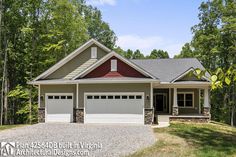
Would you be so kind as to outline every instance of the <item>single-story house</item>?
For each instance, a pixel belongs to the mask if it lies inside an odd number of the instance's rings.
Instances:
[[[152,124],[157,114],[170,114],[172,120],[178,119],[197,120],[206,120],[210,119],[209,89],[211,82],[205,77],[200,78],[195,75],[194,70],[197,68],[204,69],[201,63],[195,58],[171,59],[127,59],[93,39],[91,39],[80,47],[37,77],[29,83],[38,87],[38,106],[39,122],[65,122],[88,123],[125,123]]]

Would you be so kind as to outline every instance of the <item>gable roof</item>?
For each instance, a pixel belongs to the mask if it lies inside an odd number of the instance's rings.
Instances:
[[[192,67],[190,68],[175,78],[171,81],[171,83],[175,82],[179,80],[180,80],[186,76],[190,73],[192,72],[193,75],[197,77],[197,75],[194,68]],[[204,76],[201,76],[203,77],[198,80],[199,81],[204,80],[210,82],[210,80]]]
[[[111,50],[105,46],[94,39],[90,39],[89,41],[85,43],[77,49],[61,60],[54,65],[50,68],[35,78],[33,81],[36,81],[40,79],[45,78],[51,74],[64,65],[71,60],[76,56],[92,45],[95,44],[99,47],[103,49],[103,50],[107,52],[111,52]]]
[[[204,70],[204,68],[200,62],[195,58],[183,58],[181,59],[157,59],[131,60],[131,61],[150,73],[156,77],[160,79],[161,82],[171,82],[179,76],[183,75],[187,71],[190,69],[194,69],[198,68]],[[209,76],[209,74],[207,73],[205,74]]]
[[[112,52],[108,54],[102,58],[94,64],[79,74],[75,76],[72,80],[76,80],[75,79],[83,77],[89,73],[93,70],[95,69],[109,59],[114,56],[116,57],[130,66],[145,76],[149,77],[153,79],[157,79],[157,77],[156,77],[140,67],[129,60],[125,58],[117,53],[113,51]]]

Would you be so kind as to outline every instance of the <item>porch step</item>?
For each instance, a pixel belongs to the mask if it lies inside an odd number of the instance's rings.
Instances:
[[[169,121],[169,117],[172,115],[158,115],[157,119],[158,117],[158,123],[157,128],[166,127],[168,127],[170,125]]]

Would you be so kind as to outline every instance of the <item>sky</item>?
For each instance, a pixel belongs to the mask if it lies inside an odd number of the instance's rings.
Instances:
[[[125,50],[130,49],[134,50],[138,49],[147,56],[153,49],[161,49],[167,51],[171,57],[172,57],[180,52],[182,47],[186,42],[190,42],[192,38],[191,27],[199,22],[198,17],[198,8],[203,0],[134,0],[88,0],[87,3],[92,5],[98,8],[102,11],[103,20],[108,23],[113,31],[114,31],[118,38],[116,45],[120,47]]]

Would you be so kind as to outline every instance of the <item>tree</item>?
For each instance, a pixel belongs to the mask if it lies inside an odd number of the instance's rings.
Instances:
[[[91,6],[87,6],[83,8],[83,14],[88,27],[88,33],[90,37],[96,39],[100,42],[106,46],[111,49],[115,46],[115,41],[116,43],[117,38],[114,32],[114,31],[111,30],[108,24],[102,20],[102,16],[101,11],[96,8],[94,8]]]
[[[147,58],[152,59],[158,59],[165,58],[169,58],[168,52],[166,51],[153,49],[151,52],[150,56],[147,56]]]
[[[133,59],[133,51],[129,49],[128,49],[125,54],[125,56],[124,54],[125,58],[129,59]]]
[[[181,51],[180,54],[174,56],[174,58],[190,58],[194,57],[194,54],[191,46],[190,43],[185,43],[185,45],[183,46]]]
[[[3,115],[4,123],[21,123],[30,122],[32,117],[33,122],[36,115],[35,108],[37,108],[37,91],[32,87],[27,85],[27,82],[41,73],[61,59],[66,55],[70,53],[90,38],[95,38],[109,47],[113,48],[116,38],[115,34],[110,28],[108,24],[102,20],[101,12],[96,8],[89,6],[87,6],[84,0],[61,0],[39,1],[17,1],[11,0],[5,1],[1,0],[0,3],[0,29],[0,54],[1,91],[1,108],[5,107],[1,111],[1,118]],[[20,89],[28,93],[28,98],[23,98],[15,93]]]
[[[136,49],[138,50],[134,51],[132,59],[144,59],[145,58],[144,55],[139,51],[141,50]]]
[[[227,90],[224,90],[224,108],[229,111],[230,117],[230,122],[231,126],[234,126],[234,120],[236,109],[236,64],[232,65],[225,71],[224,72],[221,68],[217,68],[215,71],[211,72],[211,77],[210,75],[209,80],[211,80],[212,84],[211,89],[214,90],[221,89],[222,91],[224,87]],[[197,69],[195,70],[198,75],[199,79],[200,78],[203,76],[207,77],[207,75],[205,75],[206,71],[203,71],[199,69]]]
[[[193,37],[192,41],[190,43],[190,48],[194,57],[198,58],[201,61],[205,68],[214,73],[215,70],[219,68],[225,73],[227,72],[230,67],[236,63],[236,14],[236,5],[235,0],[214,0],[210,1],[202,2],[199,8],[199,23],[192,27]],[[229,115],[232,115],[230,108],[230,103],[226,103],[227,95],[232,95],[233,91],[231,86],[226,85],[222,85],[222,88],[217,88],[212,91],[211,98],[211,111],[212,119],[225,122],[230,123],[232,117]],[[189,49],[185,46],[186,49],[184,51]]]

